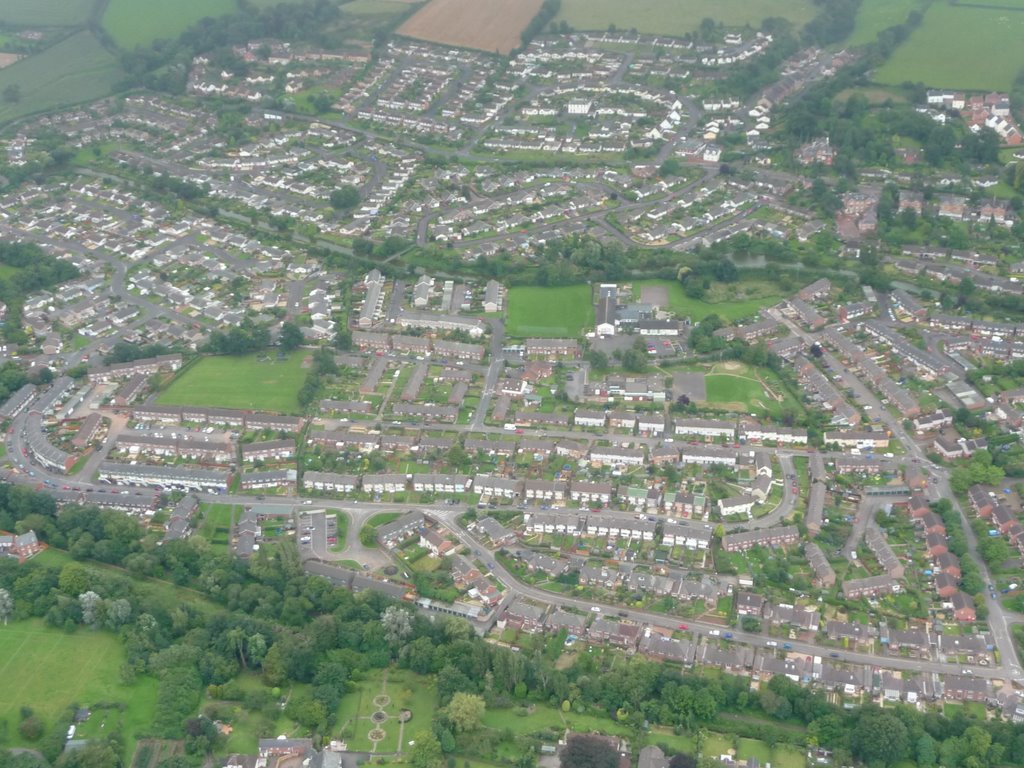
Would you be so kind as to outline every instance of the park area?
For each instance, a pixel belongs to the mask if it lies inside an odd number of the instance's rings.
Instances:
[[[679,36],[696,31],[704,18],[710,18],[729,27],[760,26],[763,20],[770,17],[787,18],[799,29],[814,16],[814,6],[810,0],[635,0],[629,4],[611,0],[561,0],[561,9],[555,22],[565,21],[574,29],[588,31],[604,31],[613,26],[621,31],[629,30],[656,35]]]
[[[594,325],[594,310],[590,285],[580,285],[557,287],[512,287],[509,291],[508,301],[509,309],[506,329],[509,336],[521,338],[535,337],[576,338]]]
[[[932,3],[925,12],[923,22],[877,71],[873,79],[880,84],[897,85],[907,82],[920,82],[930,87],[973,90],[1011,90],[1016,76],[1024,65],[1024,0],[999,0],[990,4],[967,2],[952,4],[944,2]]]
[[[667,291],[667,305],[660,308],[674,312],[677,318],[689,317],[694,324],[710,315],[714,314],[731,323],[754,315],[762,308],[777,303],[781,297],[773,292],[778,289],[772,284],[741,281],[737,283],[713,283],[703,300],[688,297],[682,284],[677,281],[663,280],[641,280],[632,284],[637,300],[644,301],[645,290],[662,295]]]
[[[779,417],[785,409],[797,414],[802,408],[772,371],[754,368],[738,361],[727,361],[715,364],[705,376],[706,404],[710,407],[731,411]]]
[[[398,34],[419,40],[494,53],[506,54],[521,45],[521,34],[541,8],[542,0],[431,0],[398,29]]]
[[[0,720],[9,724],[6,732],[0,735],[0,746],[26,746],[17,729],[21,707],[30,707],[48,730],[71,704],[90,708],[101,702],[124,704],[124,709],[98,711],[80,727],[85,735],[103,723],[118,719],[126,739],[127,755],[132,752],[137,734],[151,726],[156,708],[157,686],[155,678],[141,677],[130,686],[121,683],[120,671],[125,659],[124,651],[116,635],[109,632],[80,629],[71,633],[47,626],[43,621],[32,619],[0,627]]]
[[[429,729],[438,705],[435,679],[421,676],[407,670],[388,669],[369,672],[366,678],[351,686],[351,690],[342,700],[337,718],[342,740],[346,742],[350,751],[377,753],[393,753],[401,750],[410,735],[420,730]]]
[[[129,49],[148,44],[157,39],[176,39],[186,28],[204,18],[226,15],[237,11],[236,0],[176,0],[172,3],[164,0],[109,0],[102,22],[103,26],[120,47]]]
[[[281,358],[275,355],[261,354],[257,355],[205,357],[183,370],[158,398],[159,405],[185,405],[267,411],[281,413],[296,413],[300,411],[297,395],[305,380],[304,352],[298,351]]]

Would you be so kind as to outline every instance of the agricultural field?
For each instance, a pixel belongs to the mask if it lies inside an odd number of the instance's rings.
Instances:
[[[672,311],[680,318],[688,317],[695,323],[714,313],[728,322],[732,322],[755,315],[761,308],[777,303],[781,297],[769,292],[773,287],[759,285],[755,286],[742,282],[735,284],[713,284],[708,293],[708,299],[694,299],[687,296],[681,284],[676,281],[658,280],[636,281],[633,285],[637,296],[644,286],[663,286],[667,288],[669,305],[665,309]]]
[[[771,372],[757,369],[735,361],[717,363],[705,377],[707,405],[737,412],[767,414],[778,416],[786,407],[795,412],[800,410],[800,406]]]
[[[541,8],[542,0],[432,0],[399,27],[398,34],[419,40],[494,53],[507,54],[521,44],[521,33]]]
[[[581,285],[558,287],[513,287],[509,290],[507,331],[510,336],[523,338],[528,337],[577,338],[583,331],[593,326],[595,317],[590,285]]]
[[[343,13],[359,16],[389,16],[407,12],[413,3],[402,0],[353,0],[341,6]]]
[[[976,6],[963,4],[934,3],[928,7],[922,23],[875,74],[876,83],[894,85],[907,82],[921,82],[931,87],[973,90],[1010,90],[1017,74],[1024,65],[1024,46],[1019,45],[1024,36],[1024,5],[1017,0],[1008,0],[995,5]]]
[[[841,43],[845,46],[854,46],[873,42],[882,30],[905,22],[909,13],[914,10],[922,10],[927,7],[927,2],[923,0],[863,0],[857,12],[855,28],[849,38]]]
[[[71,27],[85,25],[98,0],[5,0],[0,7],[0,24],[17,26],[62,26]]]
[[[613,25],[621,30],[635,29],[637,32],[673,36],[680,36],[696,31],[704,18],[711,18],[729,27],[758,26],[768,17],[780,17],[788,19],[799,28],[814,16],[814,7],[810,0],[636,0],[630,3],[622,3],[615,0],[562,0],[560,12],[555,22],[566,21],[573,29],[603,31]]]
[[[162,405],[186,405],[261,410],[282,413],[298,413],[300,409],[297,396],[306,376],[303,366],[305,353],[299,350],[281,360],[263,355],[208,357],[202,359],[179,375],[159,397],[157,402]]]
[[[158,38],[174,39],[189,26],[203,18],[227,15],[237,10],[236,0],[180,0],[170,3],[159,0],[110,0],[102,19],[103,26],[120,47],[128,49],[147,44]]]
[[[88,31],[80,31],[47,49],[0,70],[0,91],[10,85],[18,85],[21,95],[18,101],[0,103],[0,122],[5,122],[16,118],[62,106],[68,106],[100,98],[110,93],[114,85],[123,75],[116,58]]]
[[[137,735],[152,724],[156,705],[156,679],[142,677],[129,687],[121,683],[120,669],[126,657],[118,638],[110,632],[81,629],[73,633],[49,627],[41,620],[28,620],[0,627],[0,675],[5,682],[0,688],[0,720],[10,724],[0,741],[1,746],[24,746],[16,727],[21,706],[29,706],[49,729],[68,706],[75,703],[85,706],[101,702],[122,703],[126,705],[124,713],[118,713],[126,740],[126,755],[132,753]]]

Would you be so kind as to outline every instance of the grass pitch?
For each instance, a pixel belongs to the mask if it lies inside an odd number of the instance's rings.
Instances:
[[[28,620],[0,627],[0,677],[4,682],[0,689],[0,718],[9,724],[6,734],[7,743],[0,739],[0,746],[26,746],[18,735],[16,726],[20,718],[19,711],[22,706],[31,707],[48,729],[70,704],[89,706],[99,702],[121,702],[127,706],[121,721],[126,738],[126,753],[131,754],[138,733],[152,724],[156,705],[156,680],[151,678],[139,678],[131,687],[120,683],[120,668],[126,657],[117,636],[109,632],[81,629],[71,634],[48,626],[40,620]]]
[[[306,353],[300,350],[279,361],[274,355],[222,356],[204,358],[178,376],[156,401],[162,405],[186,405],[261,410],[282,413],[296,413],[300,411],[297,394],[304,381],[306,373],[302,366]]]
[[[680,36],[697,30],[703,18],[710,18],[729,27],[758,26],[768,17],[780,17],[788,19],[798,28],[814,17],[814,5],[808,0],[635,0],[629,4],[611,0],[562,0],[560,12],[555,22],[565,21],[574,28],[580,30],[603,31],[613,24],[620,30],[634,29],[642,33],[671,36]]]
[[[580,285],[550,288],[546,287],[513,287],[509,290],[507,331],[510,336],[522,338],[533,337],[574,338],[593,326],[595,317],[590,285]]]

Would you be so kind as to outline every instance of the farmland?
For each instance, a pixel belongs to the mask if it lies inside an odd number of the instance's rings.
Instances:
[[[432,0],[397,29],[399,34],[416,39],[459,47],[506,54],[521,44],[521,33],[538,12],[543,0]]]
[[[85,24],[97,0],[4,0],[0,13],[0,22],[10,25],[21,26],[64,26],[71,27]]]
[[[679,318],[688,317],[695,323],[712,314],[731,322],[753,315],[762,308],[776,303],[780,297],[766,292],[767,286],[749,286],[744,283],[725,285],[713,285],[709,293],[709,298],[713,299],[721,295],[724,300],[718,301],[692,298],[686,295],[682,285],[678,281],[655,280],[647,280],[634,283],[634,289],[638,292],[644,286],[658,285],[667,287],[669,306],[664,308],[674,312]],[[742,298],[738,297],[743,290]]]
[[[296,352],[282,360],[254,355],[239,357],[206,357],[179,375],[159,397],[158,402],[163,405],[185,405],[262,410],[284,413],[297,413],[299,409],[297,394],[304,381],[303,352]]]
[[[172,4],[159,0],[110,0],[102,20],[103,25],[120,47],[129,49],[149,43],[158,38],[174,39],[189,26],[203,18],[227,15],[237,10],[235,0],[178,0]]]
[[[97,39],[88,31],[80,31],[45,50],[0,70],[0,91],[10,85],[18,85],[22,96],[17,102],[0,102],[0,122],[61,106],[67,106],[99,98],[108,94],[122,75],[116,58],[99,44]]]
[[[0,743],[7,739],[16,745],[23,745],[14,725],[18,720],[20,707],[29,706],[49,728],[70,704],[93,705],[99,702],[124,703],[127,708],[120,716],[128,754],[133,750],[136,735],[152,723],[156,704],[156,680],[143,677],[129,687],[121,683],[120,670],[126,656],[117,637],[110,632],[82,630],[72,633],[49,627],[40,619],[0,626],[0,673],[5,681],[0,691],[0,720],[11,724]]]
[[[880,83],[893,85],[905,82],[922,82],[931,87],[976,90],[1010,90],[1017,74],[1024,65],[1024,48],[1019,44],[1024,35],[1024,7],[1011,1],[1003,8],[935,3],[927,9],[922,23],[875,74],[875,80]]]
[[[614,25],[621,30],[635,29],[639,32],[677,36],[696,31],[704,18],[711,18],[730,27],[759,26],[767,17],[784,17],[800,27],[814,16],[813,4],[807,0],[638,0],[626,4],[612,0],[562,0],[561,10],[555,21],[565,21],[574,29],[603,31]]]
[[[594,312],[590,288],[587,284],[552,288],[536,287],[514,287],[510,289],[508,298],[509,310],[507,328],[509,335],[517,337],[539,337],[574,338],[594,323]]]
[[[860,45],[873,42],[880,31],[893,26],[905,22],[909,13],[914,10],[923,10],[927,4],[922,0],[863,0],[857,12],[855,28],[849,38],[842,43],[847,46]]]

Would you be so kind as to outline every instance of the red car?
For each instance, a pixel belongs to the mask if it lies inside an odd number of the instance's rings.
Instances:
[[[684,624],[679,624],[678,627],[678,629],[682,630],[686,630],[688,629],[688,625]]]

